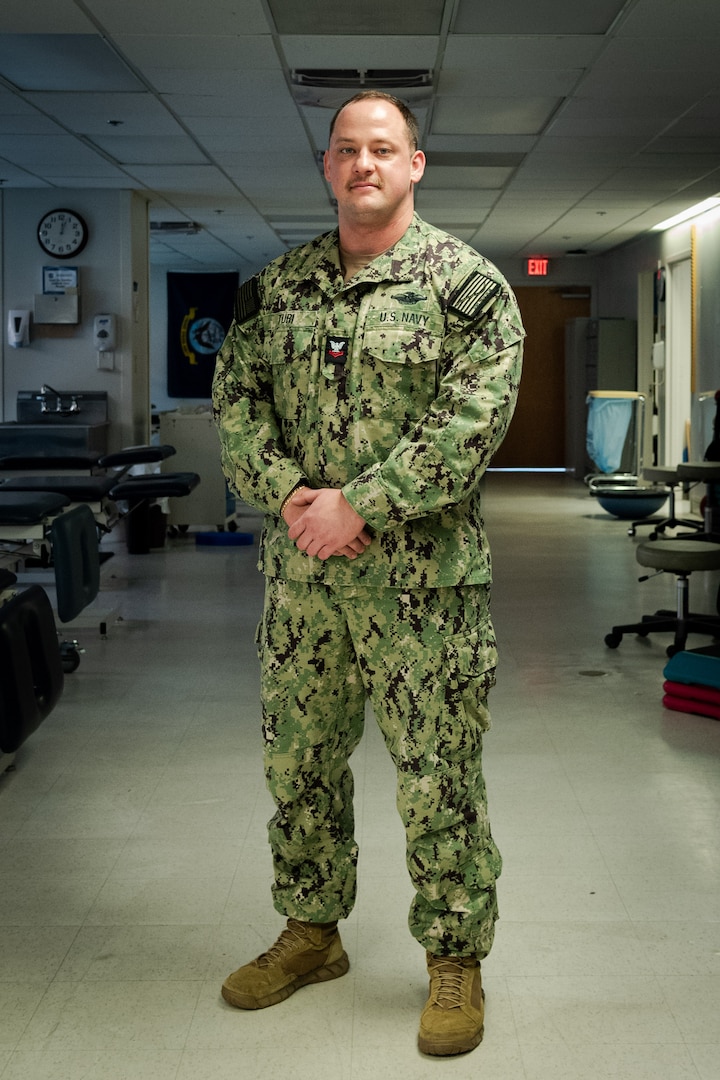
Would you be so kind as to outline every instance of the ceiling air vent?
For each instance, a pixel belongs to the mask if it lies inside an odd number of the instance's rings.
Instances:
[[[411,106],[418,107],[429,104],[432,96],[433,72],[427,69],[294,69],[291,74],[293,93],[296,101],[302,105],[336,109],[357,91],[374,89],[391,93]]]
[[[170,238],[180,236],[188,236],[195,235],[202,230],[202,226],[198,223],[187,221],[169,221],[165,222],[150,222],[150,234],[152,238]]]

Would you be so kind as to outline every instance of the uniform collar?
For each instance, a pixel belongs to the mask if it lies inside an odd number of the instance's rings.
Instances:
[[[422,273],[424,264],[424,245],[420,243],[423,221],[415,214],[405,233],[389,250],[379,256],[352,280],[353,286],[363,281],[375,284],[382,282],[405,283],[418,280],[418,272]],[[334,230],[312,242],[311,251],[298,268],[298,276],[305,280],[312,279],[323,292],[337,293],[346,287],[340,267],[338,230]]]

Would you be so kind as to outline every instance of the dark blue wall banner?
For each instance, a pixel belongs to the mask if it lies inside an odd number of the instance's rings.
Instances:
[[[167,273],[168,312],[167,355],[167,392],[170,397],[209,398],[217,353],[231,324],[239,277],[237,272],[217,273]]]

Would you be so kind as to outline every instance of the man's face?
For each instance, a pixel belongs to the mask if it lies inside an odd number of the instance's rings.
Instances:
[[[413,151],[409,141],[407,128],[402,116],[395,106],[380,99],[366,99],[346,106],[337,117],[329,148],[324,157],[325,177],[331,185],[337,201],[341,220],[376,227],[393,220],[413,206],[413,187],[421,178],[426,163],[422,151]]]

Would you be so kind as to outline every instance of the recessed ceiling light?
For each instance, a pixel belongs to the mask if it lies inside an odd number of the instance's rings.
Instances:
[[[679,213],[663,221],[652,227],[652,231],[662,231],[693,218],[700,216],[712,209],[720,205],[720,197],[714,196],[692,206],[686,210]]]

